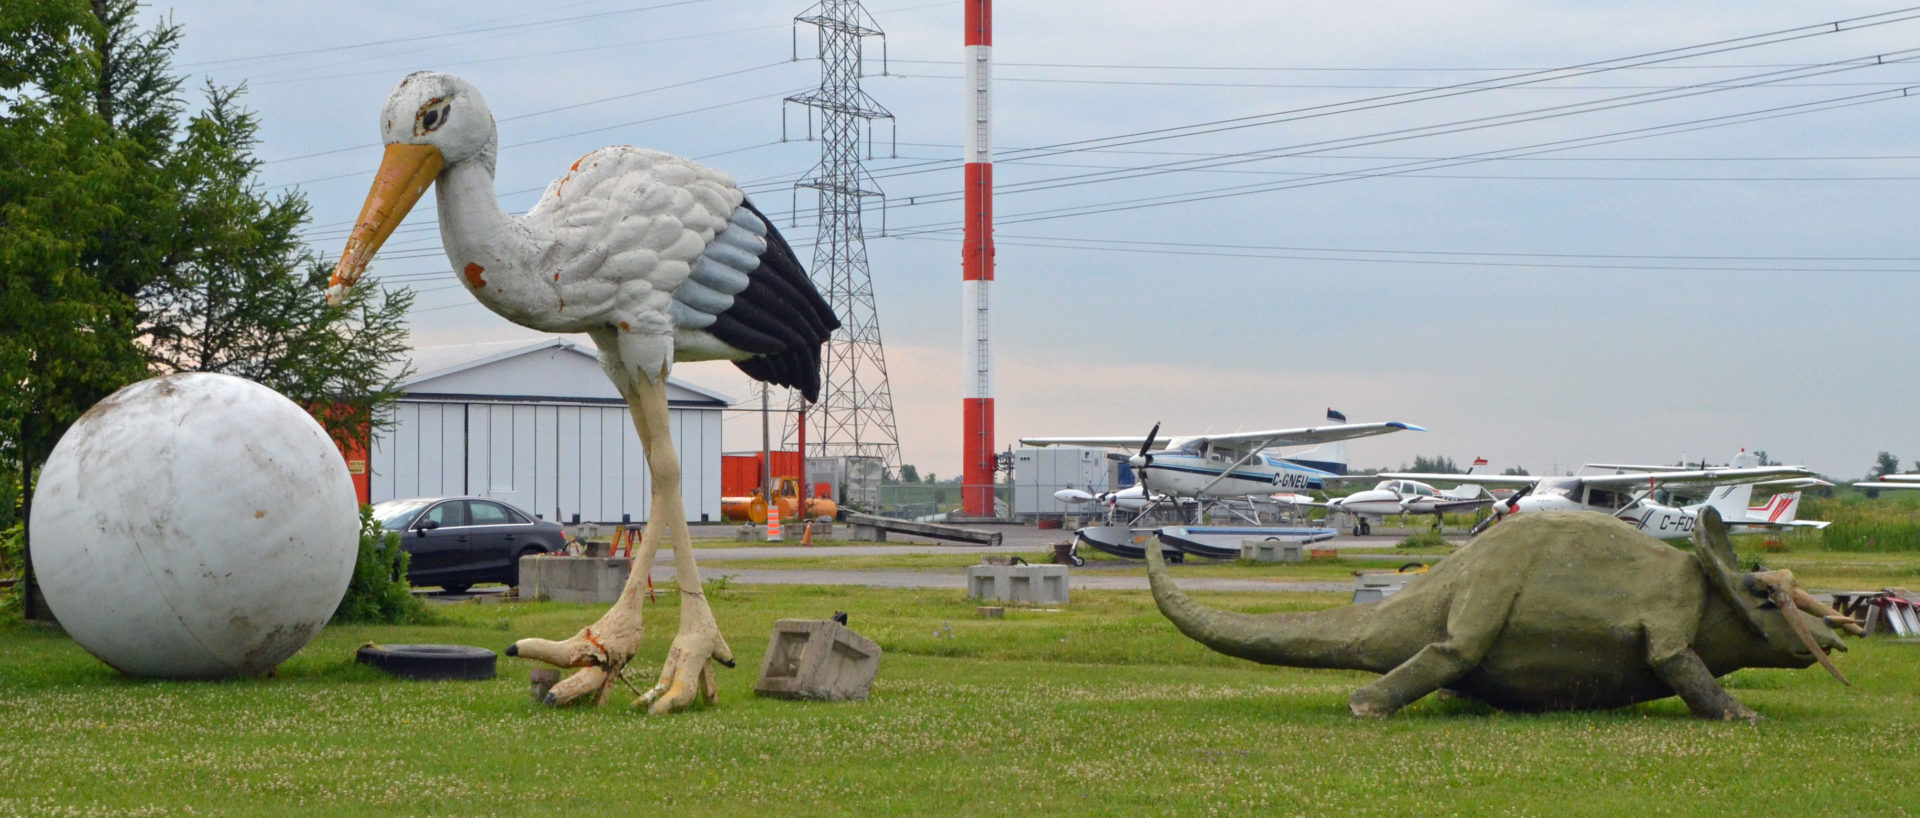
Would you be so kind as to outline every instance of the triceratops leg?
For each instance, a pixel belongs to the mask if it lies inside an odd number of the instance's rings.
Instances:
[[[1761,717],[1754,711],[1746,707],[1719,685],[1705,664],[1691,648],[1683,643],[1676,649],[1650,637],[1649,642],[1649,663],[1652,669],[1688,706],[1696,717],[1725,720],[1758,721]]]
[[[1349,698],[1350,711],[1358,717],[1386,717],[1410,703],[1451,683],[1478,665],[1502,631],[1520,589],[1523,571],[1515,570],[1459,590],[1449,606],[1446,639],[1425,645],[1414,655],[1374,682],[1356,690]]]

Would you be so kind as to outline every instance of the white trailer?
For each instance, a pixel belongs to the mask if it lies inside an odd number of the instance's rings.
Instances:
[[[1014,452],[1013,495],[1013,513],[1018,518],[1029,519],[1034,517],[1089,512],[1085,505],[1071,505],[1054,498],[1055,491],[1072,488],[1095,494],[1112,490],[1117,476],[1117,464],[1106,457],[1107,450],[1093,447],[1050,446],[1017,448]]]

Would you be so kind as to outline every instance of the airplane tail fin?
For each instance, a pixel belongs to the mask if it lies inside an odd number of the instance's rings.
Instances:
[[[1762,465],[1760,458],[1756,455],[1743,448],[1734,458],[1732,464],[1733,468],[1754,468]]]
[[[1795,491],[1776,494],[1764,505],[1750,508],[1747,519],[1764,523],[1784,523],[1793,522],[1796,518],[1801,492]]]
[[[1752,494],[1752,484],[1739,484],[1714,487],[1705,503],[1706,506],[1714,508],[1724,520],[1739,520],[1746,519]]]
[[[1300,465],[1339,475],[1348,474],[1348,459],[1346,441],[1338,441],[1323,444],[1301,452],[1285,456],[1284,459]]]

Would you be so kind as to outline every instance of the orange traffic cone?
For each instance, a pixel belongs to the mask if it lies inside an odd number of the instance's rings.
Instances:
[[[767,542],[782,542],[781,522],[779,508],[768,508],[766,538]]]
[[[803,532],[803,536],[801,544],[805,546],[812,546],[812,534],[813,522],[810,520],[806,522]]]

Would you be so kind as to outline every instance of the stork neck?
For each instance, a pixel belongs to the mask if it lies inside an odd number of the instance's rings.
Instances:
[[[506,228],[513,221],[500,206],[494,191],[494,175],[488,164],[478,161],[466,161],[447,167],[436,181],[437,204],[443,238],[450,254],[457,248],[473,248],[508,233]]]

